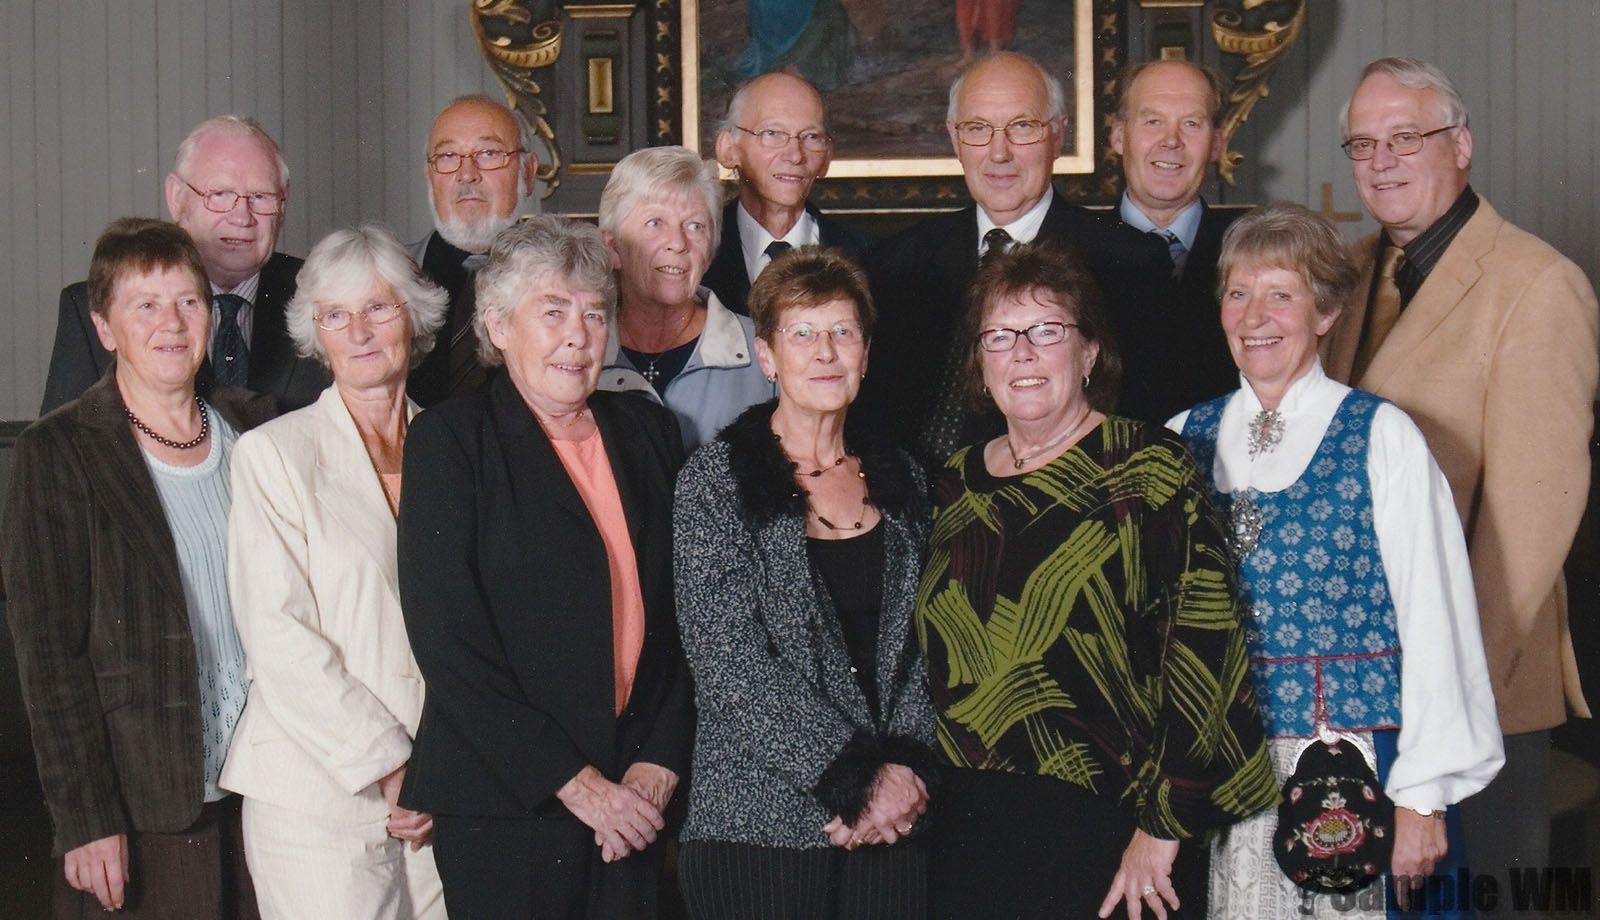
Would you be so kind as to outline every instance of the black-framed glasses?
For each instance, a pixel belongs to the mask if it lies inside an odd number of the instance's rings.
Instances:
[[[369,325],[382,325],[398,318],[406,304],[402,302],[387,303],[375,302],[358,309],[335,308],[316,317],[315,322],[321,328],[330,332],[340,331],[349,326],[354,317],[363,316]]]
[[[1017,145],[1030,145],[1043,141],[1049,134],[1050,122],[1023,118],[1011,121],[1001,129],[1009,143]],[[997,127],[985,121],[979,120],[970,120],[954,124],[957,138],[961,143],[970,146],[986,146],[991,143]]]
[[[831,136],[822,131],[810,130],[794,134],[776,129],[766,129],[754,130],[735,125],[736,129],[756,137],[761,147],[772,149],[784,148],[793,140],[798,140],[802,148],[811,152],[825,152],[831,144],[832,140]]]
[[[435,172],[446,175],[458,172],[464,161],[470,158],[480,171],[493,171],[506,167],[510,162],[512,157],[527,152],[522,148],[510,150],[488,149],[477,150],[467,154],[446,152],[433,154],[427,157],[427,162]]]
[[[775,330],[778,335],[782,336],[790,343],[800,348],[812,348],[819,344],[825,336],[830,336],[835,348],[846,349],[860,347],[865,341],[863,329],[859,323],[843,321],[839,321],[826,326],[807,322],[794,323]]]
[[[1426,139],[1439,133],[1457,128],[1458,125],[1450,124],[1426,132],[1408,131],[1395,132],[1384,142],[1391,153],[1397,156],[1410,156],[1423,149]],[[1357,161],[1369,160],[1376,154],[1380,140],[1371,137],[1359,136],[1344,141],[1341,146],[1348,158]]]
[[[998,327],[983,330],[978,335],[978,341],[983,350],[990,352],[1007,352],[1014,348],[1019,337],[1025,337],[1034,347],[1047,347],[1056,345],[1064,341],[1067,335],[1066,329],[1078,329],[1078,324],[1056,321],[1043,321],[1022,329]]]
[[[245,200],[249,211],[258,216],[275,216],[282,213],[285,202],[285,195],[264,192],[242,193],[229,190],[202,190],[180,177],[181,181],[195,194],[201,198],[203,205],[207,210],[217,213],[229,213],[234,209],[241,198]]]

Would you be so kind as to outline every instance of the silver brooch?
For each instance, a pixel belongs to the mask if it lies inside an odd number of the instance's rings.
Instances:
[[[1228,537],[1228,542],[1236,560],[1242,563],[1258,544],[1263,526],[1264,516],[1260,507],[1250,498],[1242,493],[1234,497],[1230,511],[1231,528]]]
[[[1253,460],[1262,454],[1270,452],[1280,444],[1284,435],[1285,425],[1281,412],[1275,410],[1262,410],[1253,417],[1249,425],[1248,438],[1249,457]]]

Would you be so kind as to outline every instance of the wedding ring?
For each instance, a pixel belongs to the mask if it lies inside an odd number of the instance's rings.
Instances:
[[[909,823],[905,825],[897,827],[897,831],[902,835],[909,834],[913,826]]]
[[[1145,885],[1141,892],[1141,896],[1146,897],[1157,892],[1156,886],[1151,885]]]

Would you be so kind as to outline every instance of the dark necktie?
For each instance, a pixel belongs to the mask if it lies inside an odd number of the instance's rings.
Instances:
[[[986,260],[991,254],[1008,252],[1014,243],[1014,241],[1010,234],[1002,228],[996,227],[986,233],[983,240],[984,248],[979,260]]]
[[[215,379],[221,384],[242,387],[248,386],[249,366],[249,352],[239,321],[239,311],[249,303],[242,297],[229,293],[221,293],[214,298],[219,311],[219,319],[212,336],[211,355]]]
[[[972,344],[958,333],[953,335],[941,369],[929,413],[920,432],[920,448],[925,459],[935,466],[940,465],[960,444],[966,417],[963,402],[965,375]],[[1008,251],[1016,242],[1005,229],[996,227],[985,233],[980,263],[987,261],[991,256]],[[961,328],[958,320],[954,328]]]
[[[1152,232],[1163,240],[1168,250],[1173,267],[1172,271],[1174,277],[1181,276],[1188,251],[1180,238],[1172,230],[1157,230]]]
[[[451,305],[452,330],[450,340],[447,397],[478,391],[486,379],[486,372],[480,362],[478,354],[478,340],[474,331],[473,319],[475,311],[475,278],[477,270],[487,261],[483,254],[468,254],[462,263],[466,276]]]
[[[780,240],[774,240],[765,247],[764,253],[770,261],[774,261],[793,248],[790,243]]]

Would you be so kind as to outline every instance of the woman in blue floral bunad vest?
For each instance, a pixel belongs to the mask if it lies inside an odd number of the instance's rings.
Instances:
[[[1309,740],[1330,732],[1351,741],[1367,760],[1394,804],[1393,853],[1385,898],[1374,887],[1352,896],[1308,893],[1289,879],[1272,854],[1278,814],[1271,808],[1219,835],[1213,851],[1209,912],[1215,918],[1360,917],[1401,916],[1403,904],[1435,916],[1471,916],[1459,909],[1456,877],[1467,857],[1453,805],[1487,785],[1503,759],[1462,530],[1449,487],[1415,424],[1394,405],[1331,380],[1322,370],[1316,349],[1360,279],[1334,226],[1298,204],[1279,203],[1257,209],[1234,223],[1224,238],[1219,268],[1222,325],[1244,385],[1234,392],[1180,414],[1168,423],[1187,440],[1228,524],[1244,597],[1251,666],[1279,782],[1289,777]]]

